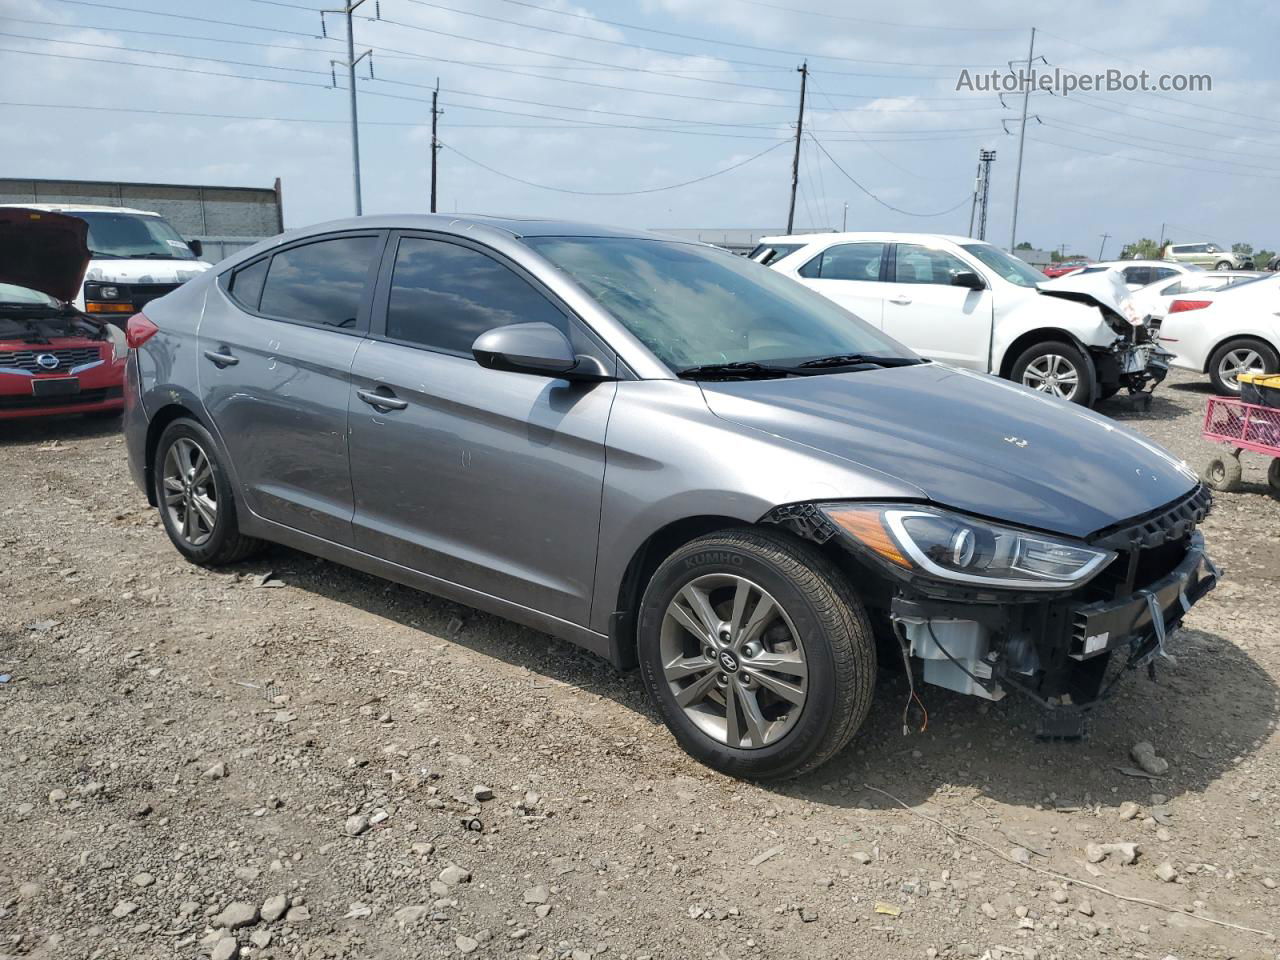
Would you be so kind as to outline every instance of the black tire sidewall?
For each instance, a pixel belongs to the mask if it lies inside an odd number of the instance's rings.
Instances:
[[[217,446],[209,432],[195,420],[183,418],[176,420],[165,429],[157,445],[153,471],[154,492],[165,530],[174,546],[190,561],[203,565],[216,564],[230,540],[238,535],[237,518],[232,484],[222,464]],[[201,447],[209,461],[217,497],[218,509],[213,533],[205,543],[197,547],[187,543],[173,526],[168,510],[165,506],[163,485],[165,460],[172,443],[181,438],[191,439]]]
[[[1232,390],[1220,379],[1219,372],[1221,362],[1225,354],[1233,349],[1248,348],[1257,351],[1264,359],[1266,372],[1271,373],[1280,372],[1280,357],[1275,348],[1262,341],[1247,337],[1241,337],[1224,342],[1214,350],[1209,359],[1208,372],[1212,387],[1218,395],[1229,397],[1239,397],[1241,392],[1239,388]]]
[[[1064,341],[1042,341],[1027,348],[1017,357],[1010,369],[1010,379],[1028,389],[1035,389],[1022,383],[1023,374],[1032,361],[1038,357],[1050,353],[1065,356],[1076,368],[1079,374],[1077,393],[1069,402],[1084,406],[1090,406],[1098,399],[1097,372],[1091,357],[1074,344]]]
[[[767,778],[786,776],[789,771],[801,767],[823,745],[836,701],[834,654],[820,619],[808,598],[786,575],[764,559],[734,545],[720,543],[678,551],[658,568],[642,599],[637,629],[639,663],[644,683],[663,720],[684,749],[702,763],[735,776]],[[788,614],[802,639],[808,670],[807,698],[795,726],[779,742],[757,749],[732,748],[707,736],[687,717],[672,695],[663,671],[658,638],[666,608],[679,589],[696,577],[717,572],[749,577],[769,592]]]

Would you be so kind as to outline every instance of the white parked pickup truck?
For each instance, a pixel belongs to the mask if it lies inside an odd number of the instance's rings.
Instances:
[[[67,204],[8,204],[30,210],[54,212],[83,219],[89,224],[87,240],[91,256],[81,291],[72,306],[123,328],[129,318],[148,303],[170,292],[188,280],[212,267],[198,258],[201,251],[199,241],[185,241],[169,223],[157,213],[121,207]]]
[[[798,280],[876,326],[926,358],[1003,377],[1043,392],[1087,406],[1126,387],[1135,395],[1156,386],[1167,373],[1163,352],[1152,343],[1147,328],[1127,303],[1128,289],[1115,271],[1073,275],[1048,283],[1045,276],[1024,262],[987,243],[969,238],[929,234],[861,232],[765,237],[750,257]]]

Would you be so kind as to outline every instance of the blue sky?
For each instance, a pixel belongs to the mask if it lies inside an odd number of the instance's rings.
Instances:
[[[1280,248],[1280,88],[1272,64],[1280,16],[1274,4],[1178,0],[1160,5],[1085,0],[1059,8],[994,3],[853,4],[831,0],[591,0],[380,0],[381,22],[368,0],[356,25],[357,49],[374,48],[374,79],[359,81],[365,210],[370,213],[427,209],[430,86],[442,85],[440,209],[578,218],[641,227],[779,227],[785,223],[800,61],[807,57],[812,72],[797,226],[838,226],[847,201],[849,228],[965,233],[978,149],[995,148],[988,239],[1008,244],[1020,97],[956,91],[961,69],[990,70],[1026,56],[1030,26],[1039,27],[1036,52],[1066,70],[1211,74],[1211,93],[1032,94],[1017,239],[1096,255],[1104,232],[1111,252],[1138,236],[1205,239]],[[23,135],[6,154],[3,175],[245,185],[283,180],[289,226],[345,216],[352,210],[346,90],[330,89],[330,59],[344,54],[342,20],[329,17],[327,40],[320,33],[319,0],[0,0],[0,124]],[[630,196],[580,196],[522,184],[508,177],[590,194],[646,190],[725,171],[683,188]]]

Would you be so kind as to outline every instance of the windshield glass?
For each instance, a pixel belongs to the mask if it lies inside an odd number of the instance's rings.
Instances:
[[[914,357],[910,351],[830,301],[766,267],[717,249],[678,242],[630,238],[536,237],[523,241],[564,271],[671,369],[677,371],[697,366],[749,361],[764,364],[782,364],[841,354]]]
[[[747,258],[763,265],[770,265],[802,248],[806,244],[800,243],[793,244],[775,243],[762,243],[752,250]]]
[[[1012,256],[989,244],[966,244],[961,247],[1006,280],[1017,285],[1025,287],[1034,287],[1046,279],[1045,275],[1018,258]]]
[[[43,293],[23,287],[4,283],[0,283],[0,304],[30,306],[28,305],[57,308],[59,304],[55,299]]]
[[[87,243],[94,258],[193,260],[197,259],[180,235],[161,217],[109,212],[77,212],[70,214],[86,221],[89,226]]]

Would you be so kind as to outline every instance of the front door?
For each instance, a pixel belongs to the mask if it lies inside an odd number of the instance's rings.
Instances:
[[[612,370],[617,361],[527,276],[493,252],[479,246],[427,234],[393,236],[382,272],[372,337],[361,345],[352,368],[350,441],[355,504],[354,531],[357,548],[429,575],[504,599],[575,624],[587,624],[593,585],[605,460],[605,432],[616,385],[611,382],[587,383],[482,368],[471,356],[471,343],[486,330],[517,322],[546,321],[565,331],[580,352],[595,352]]]
[[[883,330],[928,359],[989,373],[993,300],[990,288],[976,290],[951,284],[952,278],[961,273],[981,273],[949,251],[924,245],[896,243],[891,283],[886,284]]]
[[[245,503],[259,516],[337,543],[350,544],[353,502],[347,448],[347,410],[351,364],[368,324],[370,296],[385,232],[367,231],[318,239],[287,247],[242,266],[209,292],[198,335],[200,394],[236,469]]]

